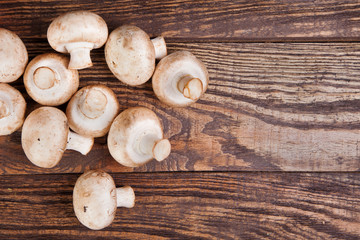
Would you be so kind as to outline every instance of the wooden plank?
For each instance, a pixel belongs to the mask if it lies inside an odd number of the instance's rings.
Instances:
[[[354,43],[169,43],[169,51],[190,50],[207,65],[210,75],[210,84],[207,92],[199,102],[188,108],[171,108],[159,102],[154,95],[150,82],[138,87],[127,87],[114,78],[105,63],[102,48],[93,52],[94,67],[80,71],[81,86],[96,83],[102,83],[112,88],[116,93],[122,109],[139,105],[148,107],[155,111],[162,120],[166,136],[170,138],[173,149],[169,158],[161,163],[153,161],[142,167],[132,169],[120,166],[109,154],[105,138],[96,139],[96,144],[88,156],[83,156],[75,152],[67,151],[59,165],[52,169],[43,169],[33,166],[26,158],[20,146],[21,131],[6,137],[0,137],[0,174],[58,173],[81,172],[90,168],[102,168],[110,172],[138,171],[142,172],[165,171],[232,171],[236,170],[255,171],[356,171],[360,169],[359,155],[360,123],[360,77],[360,43]],[[31,57],[51,50],[46,41],[26,40]],[[39,106],[26,96],[29,112]],[[14,84],[20,91],[25,92],[21,79]]]
[[[109,237],[115,239],[274,239],[360,239],[360,174],[348,173],[232,173],[155,173],[151,174],[113,174],[116,185],[132,185],[136,195],[136,206],[132,209],[118,209],[113,224],[101,231],[90,231],[79,223],[74,214],[72,204],[72,190],[78,175],[69,174],[65,175],[0,176],[0,237],[10,239],[89,239]]]
[[[130,0],[126,1],[99,1],[95,2],[80,0],[75,2],[70,0],[28,1],[6,0],[0,2],[0,20],[1,26],[14,31],[22,37],[38,37],[45,38],[48,25],[54,18],[63,13],[75,10],[89,10],[100,14],[108,24],[110,31],[123,24],[132,24],[140,26],[152,36],[163,35],[168,38],[179,39],[190,41],[194,39],[219,39],[229,41],[255,41],[326,40],[348,41],[359,40],[360,32],[359,23],[360,5],[359,1],[337,0],[324,1],[326,0],[314,1],[298,0],[266,1],[262,0],[252,1],[213,0],[199,1],[182,0],[170,1],[157,0],[153,1]]]

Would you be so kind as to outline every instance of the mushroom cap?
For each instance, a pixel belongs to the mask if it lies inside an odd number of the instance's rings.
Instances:
[[[97,84],[99,85],[90,85],[83,88],[78,91],[71,99],[67,106],[66,113],[69,123],[70,128],[77,133],[84,136],[96,137],[100,137],[105,135],[109,130],[112,122],[114,118],[118,115],[120,107],[118,102],[116,96],[112,90],[104,85]],[[98,111],[97,106],[105,107],[105,109],[101,109],[101,115],[94,114],[94,117],[90,116],[90,117],[83,113],[81,109],[81,105],[86,101],[86,96],[91,93],[95,93],[88,96],[92,97],[88,106],[93,108],[94,112]],[[98,97],[99,91],[100,93],[100,97]]]
[[[52,107],[40,107],[29,114],[24,123],[22,130],[21,140],[23,149],[28,159],[37,166],[45,168],[50,168],[55,166],[61,159],[66,148],[69,129],[67,119],[64,113],[59,109]]]
[[[141,29],[135,26],[124,25],[112,31],[105,46],[105,56],[107,64],[112,73],[121,81],[126,84],[133,86],[139,85],[144,83],[150,79],[155,69],[155,48],[148,35]]]
[[[92,170],[86,172],[79,177],[74,187],[73,194],[73,205],[76,216],[81,223],[87,227],[94,230],[99,230],[106,227],[111,224],[115,216],[117,207],[116,192],[116,186],[111,176],[105,172],[100,170]]]
[[[133,167],[138,167],[150,161],[153,157],[153,155],[141,154],[137,151],[137,145],[143,136],[147,134],[153,134],[159,140],[163,139],[163,130],[159,119],[155,113],[149,109],[144,107],[133,107],[124,111],[117,116],[111,125],[108,136],[108,146],[110,153],[114,159],[124,166]]]
[[[18,90],[11,86],[5,83],[0,83],[0,135],[8,135],[19,129],[22,125],[24,121],[24,117],[26,108],[26,103],[22,95]]]
[[[178,81],[183,77],[190,75],[195,78],[198,78],[202,82],[203,94],[206,90],[208,85],[209,79],[208,72],[204,64],[199,60],[191,53],[187,51],[177,51],[161,59],[156,68],[154,74],[152,78],[152,83],[153,89],[155,93],[159,100],[171,106],[177,107],[181,107],[188,106],[196,101],[189,98],[184,97],[182,93],[178,89]]]
[[[77,70],[71,70],[67,68],[69,61],[69,57],[54,53],[47,53],[35,57],[27,66],[23,77],[26,90],[30,97],[42,105],[55,106],[61,105],[70,99],[72,95],[76,92],[79,86],[79,76]]]
[[[48,29],[47,34],[48,42],[52,48],[59,52],[66,53],[68,52],[64,45],[70,43],[85,42],[94,44],[94,48],[99,48],[104,45],[107,39],[108,35],[108,29],[105,21],[98,15],[94,13],[87,11],[74,11],[61,15],[52,21]]]
[[[0,28],[0,82],[8,83],[17,80],[23,73],[25,69],[26,65],[28,61],[28,54],[25,46],[21,39],[14,33],[4,28]]]

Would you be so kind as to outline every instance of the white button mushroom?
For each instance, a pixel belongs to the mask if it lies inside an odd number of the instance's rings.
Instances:
[[[105,46],[105,56],[107,64],[112,73],[121,81],[126,84],[133,86],[139,85],[144,83],[150,79],[155,69],[155,59],[162,59],[167,53],[165,41],[163,37],[158,37],[152,40],[149,37],[143,30],[135,26],[124,25],[112,31]]]
[[[69,59],[65,56],[53,53],[46,53],[48,54],[43,54],[36,57],[31,61],[26,68],[24,75],[24,84],[27,91],[31,98],[32,98],[37,102],[43,105],[54,106],[60,105],[68,101],[77,90],[79,85],[79,78],[77,70],[66,69],[69,63]]]
[[[14,33],[4,28],[0,28],[0,82],[8,83],[17,80],[23,73],[25,69],[26,65],[28,61],[28,54],[25,46],[21,39]]]
[[[111,89],[103,85],[91,85],[81,89],[73,96],[68,104],[66,111],[66,114],[68,118],[70,128],[77,133],[84,136],[95,137],[100,137],[105,135],[109,130],[112,122],[119,112],[120,107],[115,94]]]
[[[21,143],[22,141],[22,147],[27,157],[34,165],[45,168],[53,168],[61,159],[65,150],[68,149],[73,149],[85,155],[90,151],[94,143],[93,138],[84,137],[70,131],[69,132],[68,122],[65,114],[59,109],[52,107],[42,107],[35,110],[29,114],[24,123],[22,130]]]
[[[163,102],[174,107],[182,107],[187,106],[197,101],[206,90],[207,88],[209,79],[208,72],[204,64],[188,51],[179,51],[171,54],[162,59],[157,66],[152,79],[153,90],[158,98]]]
[[[68,68],[71,69],[83,69],[92,66],[90,55],[90,51],[93,49],[99,48],[105,44],[108,36],[108,30],[105,21],[98,15],[94,13],[86,11],[75,11],[73,12],[66,13],[56,18],[49,26],[47,34],[48,41],[52,48],[61,53],[70,53],[70,62]]]
[[[154,158],[159,161],[164,160],[170,154],[171,148],[170,142],[166,139],[164,139],[162,126],[159,119],[155,113],[149,109],[142,107],[133,107],[124,111],[117,116],[111,126],[108,136],[108,147],[111,154],[114,159],[124,166],[133,167],[141,166],[142,165]]]
[[[135,195],[133,189],[129,186],[120,188],[116,188],[115,184],[111,176],[105,172],[100,170],[92,170],[86,172],[80,176],[76,182],[73,192],[73,204],[75,215],[82,224],[93,230],[100,230],[110,225],[114,219],[117,207],[121,207],[132,208],[135,203]]]
[[[26,108],[26,103],[21,93],[16,89],[9,85],[5,83],[0,83],[0,135],[8,135],[12,133],[21,127],[24,121],[25,110]]]

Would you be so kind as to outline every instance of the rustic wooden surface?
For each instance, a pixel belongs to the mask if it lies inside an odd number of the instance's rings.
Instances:
[[[116,80],[106,66],[103,49],[92,50],[93,67],[80,71],[81,87],[94,83],[104,83],[115,91],[122,109],[139,105],[148,107],[155,111],[162,120],[166,136],[170,138],[173,149],[170,157],[161,163],[153,161],[142,167],[133,169],[122,166],[112,159],[107,149],[105,137],[96,139],[93,150],[86,156],[68,150],[59,165],[52,169],[42,169],[34,166],[26,158],[20,146],[21,129],[10,136],[0,137],[0,239],[263,239],[360,239],[360,180],[358,172],[360,168],[359,144],[360,134],[360,1],[315,1],[229,1],[225,0],[211,1],[65,1],[22,1],[6,0],[0,2],[0,26],[12,30],[22,38],[29,52],[29,60],[40,54],[53,51],[47,43],[46,32],[51,20],[62,13],[77,9],[90,10],[101,15],[107,23],[110,31],[123,24],[133,24],[142,28],[152,37],[162,34],[168,43],[169,53],[179,50],[189,50],[205,63],[210,73],[210,84],[207,92],[196,104],[186,108],[170,108],[159,102],[153,93],[150,82],[138,87],[128,87]],[[110,172],[118,185],[132,185],[136,194],[136,206],[132,209],[118,209],[114,224],[101,231],[89,231],[77,221],[72,208],[72,190],[78,175],[86,170],[98,168]],[[26,95],[21,78],[12,84],[23,93],[28,103],[27,115],[39,106]]]
[[[135,207],[131,209],[118,208],[112,225],[101,231],[89,231],[77,221],[72,208],[72,190],[78,175],[72,174],[60,175],[0,176],[0,211],[3,215],[0,219],[0,237],[6,238],[35,239],[94,239],[100,236],[111,239],[308,239],[357,239],[360,235],[360,175],[355,173],[244,173],[240,174],[236,173],[133,173],[129,174],[113,174],[115,182],[118,186],[131,184],[137,197]]]
[[[205,95],[193,106],[186,108],[170,108],[158,101],[151,87],[151,82],[139,87],[127,87],[113,77],[104,60],[103,49],[95,50],[92,55],[94,62],[94,67],[80,71],[81,87],[88,84],[101,83],[111,87],[116,93],[122,109],[139,105],[148,107],[155,111],[162,120],[166,136],[170,139],[173,148],[170,157],[162,163],[152,161],[142,167],[133,169],[120,166],[110,155],[106,143],[106,137],[97,140],[93,150],[85,157],[76,152],[67,151],[61,162],[53,169],[42,169],[31,164],[23,153],[20,143],[21,131],[7,137],[0,137],[0,144],[7,147],[0,151],[0,174],[57,173],[82,172],[86,169],[100,167],[109,172],[138,171],[232,171],[236,170],[265,171],[358,171],[360,166],[359,156],[360,102],[360,43],[177,43],[169,42],[169,52],[189,49],[205,63],[209,70],[211,82]],[[31,57],[51,50],[47,43],[42,40],[25,39]],[[26,95],[29,105],[28,112],[39,106]],[[14,85],[24,93],[24,89],[22,81],[17,81]]]
[[[339,0],[319,0],[315,1],[299,0],[294,1],[290,0],[271,1],[261,0],[250,1],[242,0],[193,1],[189,0],[143,1],[139,0],[113,1],[109,0],[95,1],[50,0],[45,1],[41,0],[29,1],[5,0],[0,3],[0,23],[15,31],[22,37],[36,37],[45,38],[47,28],[53,18],[69,10],[80,9],[94,11],[101,15],[106,21],[111,30],[123,24],[132,24],[140,26],[152,36],[162,34],[168,38],[181,39],[187,41],[202,39],[248,41],[254,41],[273,40],[280,41],[312,39],[321,40],[341,40],[345,38],[359,41],[360,35],[359,23],[360,5],[359,1]]]

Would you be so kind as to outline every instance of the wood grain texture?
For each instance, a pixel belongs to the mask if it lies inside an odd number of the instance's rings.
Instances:
[[[72,190],[78,175],[69,174],[61,175],[0,176],[0,238],[9,239],[90,239],[111,237],[111,239],[280,239],[357,239],[360,234],[360,174],[340,173],[325,174],[317,173],[167,173],[131,174],[113,174],[116,186],[131,185],[134,189],[136,196],[136,206],[132,209],[118,208],[113,224],[101,231],[90,231],[79,223],[74,214],[72,204]]]
[[[89,10],[101,15],[107,23],[110,31],[123,24],[133,24],[142,28],[152,37],[162,34],[168,43],[169,53],[179,50],[189,50],[204,62],[210,72],[210,85],[205,95],[193,106],[186,108],[171,108],[159,102],[153,93],[150,82],[138,87],[125,86],[114,78],[106,65],[102,48],[92,51],[93,67],[80,71],[80,87],[95,83],[104,83],[115,91],[122,110],[134,106],[145,106],[155,111],[162,121],[166,137],[170,138],[173,150],[169,158],[161,163],[154,161],[135,169],[123,167],[113,160],[108,151],[105,137],[96,139],[93,150],[86,156],[68,150],[59,165],[52,169],[42,169],[30,164],[20,147],[21,129],[10,136],[0,136],[0,239],[277,239],[360,239],[360,177],[359,173],[339,173],[343,171],[359,171],[360,105],[360,27],[360,2],[347,0],[313,1],[296,0],[266,1],[232,1],[228,0],[208,1],[139,1],[130,0],[122,1],[48,0],[22,1],[6,0],[0,2],[0,25],[17,33],[25,42],[31,59],[40,54],[53,51],[47,43],[46,32],[51,21],[60,14],[75,10]],[[90,231],[80,224],[73,213],[72,192],[77,176],[86,170],[99,168],[111,173],[118,186],[131,185],[136,192],[136,206],[132,209],[119,209],[112,225],[101,231]],[[28,103],[27,114],[40,106],[30,99],[20,79],[12,84],[23,93]],[[318,171],[313,173],[279,172],[273,171]],[[338,171],[325,173],[320,171]]]
[[[360,167],[359,157],[360,121],[360,84],[358,76],[360,75],[360,44],[356,43],[169,43],[169,52],[180,50],[189,50],[205,63],[210,73],[210,84],[207,92],[197,103],[187,108],[170,108],[158,101],[153,93],[150,82],[138,87],[125,86],[113,77],[106,65],[102,48],[93,52],[94,67],[80,71],[81,86],[101,82],[114,90],[120,103],[122,110],[134,106],[145,106],[155,111],[163,122],[166,137],[170,138],[173,150],[169,158],[161,163],[153,161],[142,167],[133,169],[120,166],[109,154],[106,144],[106,137],[97,139],[94,147],[87,157],[75,152],[67,151],[62,161],[53,169],[41,169],[34,166],[27,160],[20,146],[21,131],[6,137],[0,137],[0,174],[56,173],[82,172],[86,169],[97,167],[110,172],[139,171],[143,172],[164,171],[232,171],[236,170],[257,171],[357,171]],[[51,50],[44,40],[25,39],[31,58],[37,55]],[[28,102],[28,112],[40,106],[24,95]],[[25,93],[21,79],[12,85]]]
[[[343,0],[319,1],[293,0],[270,1],[258,0],[254,1],[242,0],[192,1],[188,0],[168,1],[144,1],[140,0],[116,1],[88,1],[80,0],[75,2],[70,0],[58,1],[53,0],[47,1],[38,0],[30,1],[5,0],[0,2],[0,22],[2,26],[16,32],[21,37],[46,37],[47,27],[54,18],[63,13],[75,10],[90,10],[99,14],[105,19],[111,31],[122,24],[132,24],[140,26],[152,36],[162,35],[168,38],[188,40],[201,38],[211,40],[240,41],[282,41],[311,39],[319,41],[324,40],[351,41],[359,40],[360,32],[359,23],[360,3],[356,1]]]

